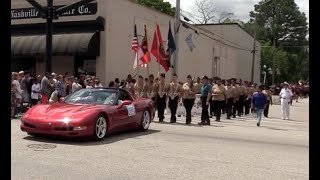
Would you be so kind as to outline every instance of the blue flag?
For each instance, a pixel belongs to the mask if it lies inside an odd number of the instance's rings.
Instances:
[[[169,20],[169,29],[168,33],[167,46],[166,52],[168,67],[174,67],[172,66],[171,65],[171,57],[174,52],[176,49],[176,47],[174,39],[171,28],[171,24]]]
[[[195,46],[192,39],[192,34],[190,34],[185,40],[191,52],[192,52],[195,47]]]

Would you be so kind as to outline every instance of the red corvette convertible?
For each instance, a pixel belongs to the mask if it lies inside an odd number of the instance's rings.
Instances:
[[[96,89],[82,89],[71,94],[64,99],[60,103],[48,104],[40,104],[33,107],[27,111],[21,119],[21,130],[26,132],[31,135],[36,135],[40,134],[73,137],[93,137],[99,140],[103,139],[106,135],[121,131],[132,129],[139,129],[143,131],[148,130],[150,124],[154,117],[155,112],[154,105],[152,100],[142,98],[136,99],[132,97],[130,93],[123,89],[103,88]]]

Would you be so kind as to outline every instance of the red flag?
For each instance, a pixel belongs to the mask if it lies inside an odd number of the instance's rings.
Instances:
[[[157,27],[154,34],[153,42],[151,52],[155,57],[160,65],[162,65],[166,72],[169,71],[169,67],[167,61],[166,61],[167,59],[163,44],[163,42],[161,34],[159,25],[157,23]]]
[[[148,63],[151,61],[150,53],[148,49],[148,45],[147,34],[146,25],[144,26],[145,30],[145,35],[141,44],[141,46],[140,46],[144,54],[144,55],[141,59],[143,62],[143,64],[147,64]]]

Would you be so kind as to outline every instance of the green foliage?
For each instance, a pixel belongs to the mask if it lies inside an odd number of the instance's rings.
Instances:
[[[280,81],[284,81],[283,77],[287,75],[289,71],[289,66],[288,56],[287,52],[282,50],[283,49],[277,48],[273,49],[273,48],[270,44],[266,44],[262,47],[261,56],[261,66],[266,65],[266,70],[263,66],[260,70],[265,71],[270,74],[268,75],[267,76],[267,80],[268,84],[271,84],[272,80],[272,77],[268,70],[270,67],[272,70],[273,66],[272,62],[273,54],[273,50],[276,61],[276,68],[279,68],[280,72],[280,76],[278,76],[277,80]],[[264,77],[262,76],[261,76],[262,78]]]
[[[148,7],[150,7],[167,14],[171,16],[174,16],[175,14],[175,8],[173,8],[169,2],[165,2],[162,0],[137,0],[138,3],[144,5]]]
[[[299,11],[298,7],[293,0],[263,0],[254,6],[254,11],[250,12],[250,21],[244,24],[244,28],[249,32],[253,34],[255,28],[257,39],[265,46],[262,50],[261,56],[261,65],[265,65],[272,67],[273,42],[276,48],[275,53],[275,64],[280,70],[281,75],[275,75],[275,82],[288,81],[296,82],[300,79],[306,79],[309,75],[309,53],[305,48],[308,44],[306,37],[308,33],[307,20],[305,14]]]

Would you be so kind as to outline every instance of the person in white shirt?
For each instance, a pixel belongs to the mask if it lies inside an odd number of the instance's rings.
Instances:
[[[20,114],[21,112],[22,98],[22,94],[23,90],[22,90],[19,82],[19,78],[20,78],[18,73],[14,72],[12,74],[12,80],[13,78],[12,84],[15,84],[17,90],[15,94],[16,98],[16,102],[17,112],[15,113]]]
[[[51,95],[51,96],[49,100],[49,104],[52,104],[58,102],[59,98],[58,97],[58,92],[56,89]]]
[[[39,79],[34,79],[34,83],[31,88],[31,101],[33,107],[35,105],[38,104],[39,99],[40,95],[40,84],[38,80]]]
[[[96,79],[95,82],[95,88],[102,87],[103,87],[102,84],[101,84],[99,79]]]
[[[280,119],[284,119],[288,120],[290,115],[290,108],[289,103],[293,95],[292,91],[288,88],[288,85],[290,85],[286,82],[284,82],[283,87],[279,94],[279,95],[281,99],[281,106],[282,118]]]
[[[79,80],[76,78],[74,78],[72,85],[72,93],[82,88],[83,87],[79,84]]]
[[[86,87],[88,89],[89,88],[93,88],[93,83],[90,79],[90,81],[88,81],[88,83]]]

